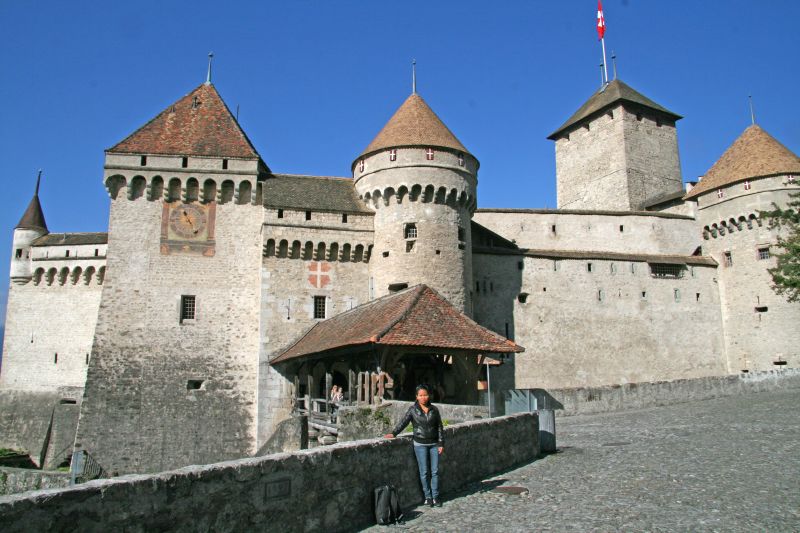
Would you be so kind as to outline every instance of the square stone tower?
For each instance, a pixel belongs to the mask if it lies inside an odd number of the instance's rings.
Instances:
[[[561,127],[548,137],[556,142],[557,200],[558,209],[633,211],[641,210],[648,201],[682,190],[682,183],[677,142],[676,122],[680,117],[642,95],[621,81],[615,80],[605,85],[571,116]]]

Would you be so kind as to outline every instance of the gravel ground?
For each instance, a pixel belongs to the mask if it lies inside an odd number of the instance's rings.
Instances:
[[[442,508],[410,508],[407,523],[390,529],[426,532],[533,531],[642,531],[655,532],[698,531],[754,532],[800,531],[800,389],[701,401],[634,411],[561,418],[557,420],[558,452],[471,486],[458,493],[444,495]],[[519,487],[523,494],[497,493],[498,487]],[[387,527],[375,526],[364,531],[388,531]]]

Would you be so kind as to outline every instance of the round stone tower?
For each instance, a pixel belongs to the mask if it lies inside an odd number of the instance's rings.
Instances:
[[[417,93],[407,99],[364,151],[354,162],[352,169],[356,189],[361,198],[375,211],[374,228],[374,245],[370,260],[370,279],[373,296],[377,297],[424,282],[439,292],[460,310],[471,315],[470,291],[472,284],[471,246],[471,218],[476,206],[477,174],[479,163],[458,140]]]
[[[17,284],[24,284],[31,280],[32,274],[30,254],[33,241],[48,233],[44,216],[38,196],[41,175],[41,171],[38,176],[34,194],[26,210],[14,230],[10,271],[10,279]]]

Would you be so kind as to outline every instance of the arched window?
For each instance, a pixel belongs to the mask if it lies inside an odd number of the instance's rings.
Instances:
[[[288,255],[288,241],[284,239],[280,241],[279,245],[278,256],[281,258],[286,258]]]
[[[307,241],[304,246],[303,256],[302,259],[305,260],[309,260],[312,258],[314,246],[312,242],[308,241]]]
[[[320,242],[317,246],[316,251],[316,257],[315,259],[319,261],[324,261],[326,256],[326,245],[324,242]]]
[[[224,204],[233,201],[235,186],[233,180],[226,180],[222,183],[219,203]]]
[[[338,243],[332,243],[330,246],[328,256],[328,260],[331,261],[337,261],[338,259],[339,251],[339,247]]]
[[[301,242],[296,240],[292,242],[291,258],[294,259],[298,259],[300,258],[301,250]]]
[[[135,176],[131,181],[129,188],[129,200],[135,200],[143,196],[146,188],[146,181],[144,177],[140,176]]]
[[[207,204],[216,201],[217,189],[216,183],[213,179],[208,179],[204,181],[203,192],[203,202]]]
[[[168,202],[175,202],[180,200],[181,196],[181,192],[182,184],[180,178],[173,178],[169,180],[168,189]]]
[[[238,204],[244,205],[251,203],[252,190],[252,186],[250,181],[245,180],[239,183],[238,200]]]
[[[126,186],[126,180],[124,176],[119,175],[115,175],[110,177],[106,181],[106,187],[110,196],[111,200],[116,200],[118,198],[118,194],[121,189]]]
[[[344,262],[349,262],[351,258],[350,259],[351,251],[351,244],[347,243],[343,245],[342,249],[341,260]]]
[[[268,257],[275,255],[275,240],[270,238],[267,242],[265,249],[265,256]]]
[[[195,178],[188,178],[186,186],[186,203],[195,202],[199,200],[199,181]]]
[[[160,176],[154,176],[151,181],[149,195],[148,199],[151,201],[157,200],[161,198],[163,194],[164,184],[163,178]]]
[[[364,246],[360,244],[358,244],[357,246],[356,244],[353,260],[355,262],[361,262],[363,259],[364,250]]]
[[[420,195],[422,190],[421,185],[416,185],[412,186],[411,191],[409,195],[409,200],[413,201],[417,201]]]

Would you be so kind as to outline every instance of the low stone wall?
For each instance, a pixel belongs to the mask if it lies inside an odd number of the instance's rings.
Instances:
[[[28,531],[60,531],[66,529],[86,532],[115,531],[143,532],[152,530],[233,532],[240,531],[333,532],[351,530],[373,523],[372,489],[388,482],[397,487],[404,507],[422,502],[416,463],[409,436],[391,440],[375,439],[343,443],[309,450],[186,468],[152,475],[130,475],[112,479],[94,481],[64,489],[39,491],[0,497],[0,520],[6,533]],[[443,494],[538,457],[538,419],[535,414],[524,414],[462,423],[445,428],[446,448],[439,467]]]
[[[556,409],[559,416],[597,413],[630,409],[634,409],[772,390],[784,388],[800,388],[800,369],[786,369],[765,372],[648,383],[636,383],[603,387],[547,390],[541,389],[533,389],[540,409]]]
[[[353,406],[343,407],[337,412],[339,431],[339,442],[372,438],[388,433],[402,418],[413,403],[409,401],[388,401],[376,406]],[[472,420],[489,419],[488,407],[484,406],[445,404],[436,404],[446,426]]]
[[[4,467],[0,467],[0,495],[5,495],[44,489],[69,487],[70,475],[68,472],[56,472],[27,469]]]

